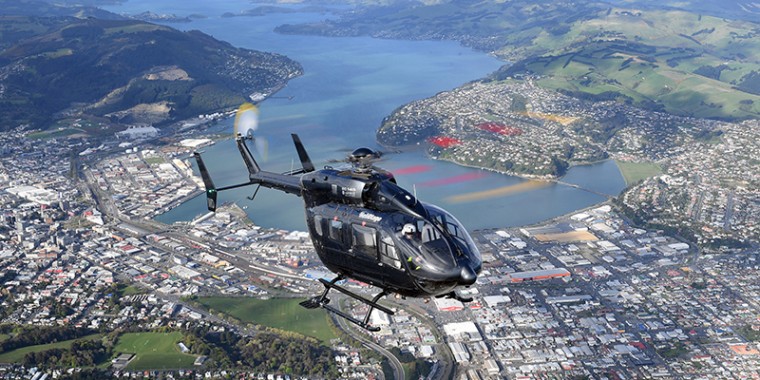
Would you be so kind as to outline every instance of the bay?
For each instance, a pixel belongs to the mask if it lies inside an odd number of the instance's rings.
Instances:
[[[265,170],[286,171],[299,165],[289,133],[298,133],[318,168],[331,160],[343,158],[360,145],[383,150],[375,143],[375,132],[382,120],[396,108],[413,100],[429,97],[487,75],[504,64],[494,58],[447,41],[404,41],[376,39],[367,37],[331,37],[283,35],[272,32],[277,25],[311,22],[334,16],[328,13],[278,13],[253,17],[221,17],[224,12],[238,13],[257,6],[246,1],[232,0],[209,2],[168,1],[157,2],[131,0],[108,10],[133,14],[148,11],[186,16],[199,13],[207,17],[187,23],[168,24],[182,30],[197,29],[236,46],[283,54],[301,63],[304,68],[304,75],[291,81],[280,92],[260,104],[261,116],[259,134],[269,141],[268,158],[260,163]],[[617,195],[626,185],[613,161],[571,168],[563,180],[581,188],[554,183],[527,184],[524,179],[434,160],[425,156],[423,150],[414,150],[387,156],[379,165],[395,173],[400,185],[416,192],[420,199],[443,207],[454,214],[470,229],[509,227],[536,223],[599,203],[607,199],[602,194]],[[304,230],[305,226],[302,200],[294,196],[267,189],[260,190],[253,202],[247,199],[255,189],[250,187],[220,193],[220,202],[233,201],[244,207],[253,221],[260,226]],[[233,142],[228,140],[207,148],[203,156],[217,187],[246,181],[246,171]],[[204,198],[197,197],[155,218],[166,223],[188,220],[206,212]],[[224,131],[232,132],[232,120],[226,120],[218,128]]]

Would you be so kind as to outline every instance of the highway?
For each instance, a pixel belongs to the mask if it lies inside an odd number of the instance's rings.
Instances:
[[[337,323],[339,327],[350,335],[355,339],[360,342],[366,347],[379,353],[387,358],[393,370],[394,379],[399,380],[405,380],[405,373],[401,362],[389,351],[356,332],[352,326],[343,318],[333,316],[333,321]],[[336,303],[340,305],[340,302]]]

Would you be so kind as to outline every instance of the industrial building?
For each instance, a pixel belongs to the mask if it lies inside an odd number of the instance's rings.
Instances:
[[[518,272],[512,273],[508,275],[512,283],[517,283],[527,281],[532,281],[545,280],[555,278],[568,277],[572,274],[566,269],[562,268],[551,268],[553,269],[538,270],[534,271]]]

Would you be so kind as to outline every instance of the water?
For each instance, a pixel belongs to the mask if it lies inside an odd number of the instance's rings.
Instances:
[[[274,97],[262,102],[259,135],[266,136],[270,146],[267,161],[259,163],[268,171],[285,171],[299,165],[289,133],[298,133],[318,168],[330,159],[341,158],[356,147],[365,146],[378,149],[374,135],[382,119],[398,107],[412,100],[428,97],[484,76],[504,64],[485,54],[467,49],[453,42],[380,40],[365,37],[339,38],[281,35],[271,32],[277,25],[321,20],[332,15],[311,13],[275,14],[262,17],[220,18],[224,12],[238,12],[255,6],[243,0],[193,3],[182,1],[152,2],[131,0],[121,6],[108,8],[116,12],[140,13],[146,10],[179,15],[204,14],[207,18],[170,26],[184,30],[197,29],[237,46],[287,55],[304,66],[305,74],[291,82]],[[524,191],[508,192],[522,187],[523,179],[428,159],[420,150],[390,156],[379,165],[396,173],[399,184],[416,193],[423,200],[444,207],[471,229],[517,226],[535,223],[599,203],[607,198],[596,193],[616,195],[624,188],[624,182],[615,164],[609,161],[587,166],[572,167],[563,180],[594,191],[556,184],[549,184]],[[249,187],[220,193],[219,201],[234,201],[245,207],[253,221],[261,226],[305,230],[303,202],[294,196],[267,189],[259,191],[254,202],[247,200],[255,188]],[[204,157],[217,187],[246,181],[246,171],[232,141],[224,141],[206,149]],[[164,222],[187,220],[205,212],[205,199],[198,197],[156,218]],[[232,122],[227,120],[220,128],[231,132]],[[503,189],[502,195],[483,194],[494,189]],[[463,194],[474,194],[470,199],[457,198]]]

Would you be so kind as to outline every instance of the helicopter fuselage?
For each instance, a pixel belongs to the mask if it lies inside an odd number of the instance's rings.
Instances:
[[[438,207],[420,202],[410,193],[398,186],[390,173],[373,168],[358,172],[354,170],[340,170],[329,168],[301,175],[302,195],[304,199],[307,225],[316,251],[324,265],[335,272],[404,296],[419,297],[437,296],[451,293],[457,286],[473,284],[481,268],[480,254],[464,228],[453,216]],[[403,233],[402,228],[412,225],[414,233]]]

